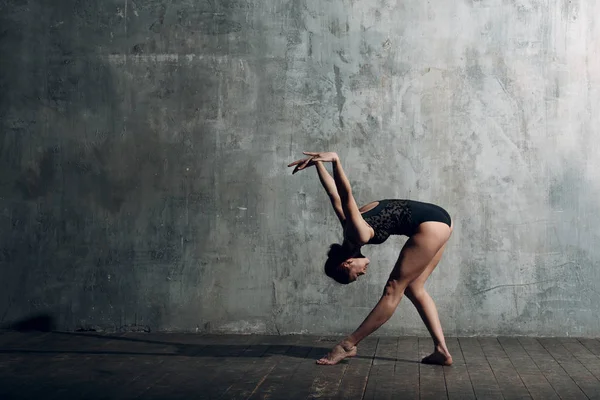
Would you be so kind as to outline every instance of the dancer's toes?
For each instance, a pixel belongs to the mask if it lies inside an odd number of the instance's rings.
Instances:
[[[332,365],[332,363],[329,359],[328,356],[326,356],[316,361],[317,364],[322,365]]]
[[[338,344],[324,357],[316,361],[317,364],[322,365],[334,365],[346,358],[354,357],[357,354],[357,350],[356,346],[353,346],[345,348],[340,344]]]
[[[453,361],[451,355],[447,352],[440,350],[436,349],[433,353],[426,357],[421,360],[422,363],[427,364],[431,364],[448,366],[452,365]]]

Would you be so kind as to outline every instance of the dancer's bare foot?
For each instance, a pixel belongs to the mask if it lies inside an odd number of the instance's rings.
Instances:
[[[448,366],[452,365],[453,361],[451,356],[449,352],[445,350],[440,347],[436,347],[435,351],[431,354],[421,360],[422,363],[427,364],[432,364]]]
[[[316,361],[317,364],[324,365],[334,365],[346,358],[354,357],[357,353],[357,346],[351,346],[343,342],[336,345],[328,354],[328,355]]]

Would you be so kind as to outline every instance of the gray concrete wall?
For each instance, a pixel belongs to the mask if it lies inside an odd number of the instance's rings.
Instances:
[[[427,285],[437,304],[447,334],[575,335],[600,336],[600,157],[600,30],[598,1],[441,1],[270,0],[32,1],[7,0],[0,7],[0,317],[3,324],[40,314],[51,315],[59,329],[154,330],[272,333],[348,333],[360,323],[377,300],[404,240],[396,237],[364,251],[372,260],[369,275],[345,288],[327,279],[321,270],[329,244],[341,239],[341,231],[313,170],[292,176],[285,166],[306,150],[331,150],[339,153],[359,203],[391,197],[436,202],[450,211],[456,228],[444,258]],[[410,302],[404,302],[380,334],[427,334]]]

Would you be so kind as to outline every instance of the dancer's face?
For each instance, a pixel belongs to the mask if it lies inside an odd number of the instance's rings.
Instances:
[[[355,258],[350,258],[344,261],[341,266],[346,272],[348,274],[349,282],[353,282],[357,280],[359,276],[364,275],[370,262],[369,258],[363,257],[359,257]]]

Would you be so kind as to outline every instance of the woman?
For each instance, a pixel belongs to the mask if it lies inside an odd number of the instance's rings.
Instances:
[[[433,339],[434,349],[432,354],[424,358],[421,362],[444,365],[452,365],[452,359],[446,344],[435,304],[424,288],[424,283],[438,264],[452,231],[452,221],[447,212],[436,205],[408,200],[384,200],[373,202],[359,208],[353,197],[350,184],[342,168],[338,155],[333,152],[303,152],[309,157],[290,163],[287,167],[296,166],[293,173],[314,165],[317,169],[320,180],[342,225],[344,241],[342,245],[332,244],[325,267],[326,274],[340,283],[351,283],[366,272],[369,260],[360,253],[362,245],[383,243],[392,234],[409,236],[386,283],[381,299],[358,328],[333,348],[329,354],[316,362],[322,365],[332,365],[357,354],[357,344],[391,318],[404,293],[415,306]],[[326,162],[333,163],[333,179],[324,166]]]

